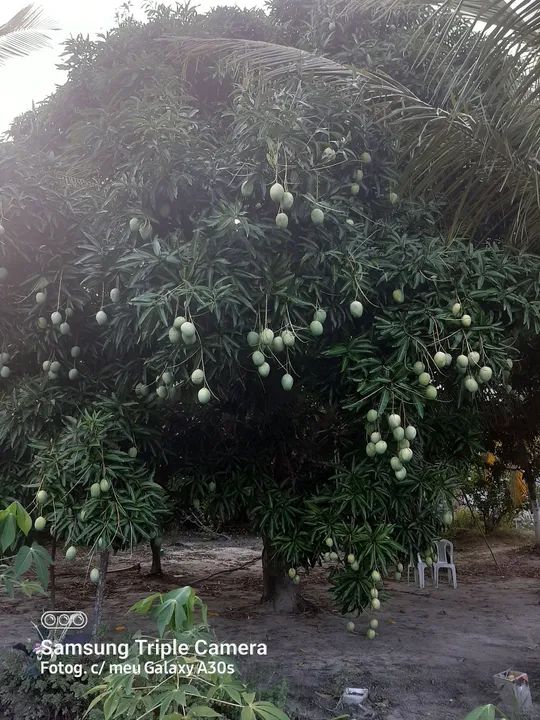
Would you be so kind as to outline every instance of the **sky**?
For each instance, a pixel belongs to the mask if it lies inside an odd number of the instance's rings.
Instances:
[[[2,89],[2,100],[0,104],[0,134],[7,130],[13,118],[32,107],[32,102],[38,102],[54,92],[56,86],[65,82],[65,74],[55,67],[61,61],[62,41],[72,35],[84,34],[92,37],[111,28],[114,24],[116,10],[122,4],[121,0],[38,0],[35,4],[41,7],[59,30],[55,32],[52,46],[36,52],[25,58],[14,58],[0,67],[0,82]],[[241,7],[263,7],[263,0],[200,0],[196,3],[200,11],[205,11],[216,5],[237,5]],[[0,25],[8,20],[31,0],[0,0]],[[143,0],[133,0],[132,4],[134,16],[144,18],[142,10]],[[171,0],[162,0],[166,4],[176,4]]]

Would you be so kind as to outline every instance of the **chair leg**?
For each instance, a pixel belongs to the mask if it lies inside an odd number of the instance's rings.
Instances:
[[[432,570],[433,574],[433,584],[435,588],[438,588],[438,580],[439,570],[437,566],[435,565]]]
[[[420,568],[418,569],[419,579],[419,585],[420,589],[424,589],[425,587],[425,581],[424,568]]]
[[[452,582],[454,590],[455,589],[457,589],[457,578],[456,569],[454,565],[452,565],[451,570]]]

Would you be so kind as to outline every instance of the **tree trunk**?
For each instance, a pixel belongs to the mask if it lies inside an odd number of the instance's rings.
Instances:
[[[158,538],[154,538],[150,540],[150,544],[152,555],[152,564],[151,566],[150,575],[160,576],[162,575],[161,554],[161,542]]]
[[[272,603],[274,610],[284,613],[292,613],[298,610],[298,596],[297,587],[287,575],[287,571],[282,562],[277,559],[268,541],[263,538],[263,552],[262,556],[263,578],[263,591],[261,602],[267,602]]]
[[[91,634],[93,639],[96,637],[101,623],[106,585],[106,578],[109,560],[109,550],[105,550],[100,553],[99,575],[94,606],[94,614]]]
[[[51,558],[52,562],[49,568],[49,601],[51,610],[56,610],[56,580],[55,567],[57,544],[56,537],[52,536],[51,553]]]
[[[538,548],[540,548],[540,502],[539,502],[536,490],[536,479],[533,472],[530,470],[525,473],[525,478],[528,490],[531,512],[533,517],[535,536],[535,543]]]

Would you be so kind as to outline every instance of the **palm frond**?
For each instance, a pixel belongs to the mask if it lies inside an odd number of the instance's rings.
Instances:
[[[451,231],[475,233],[480,227],[485,235],[503,237],[521,246],[538,248],[540,235],[540,107],[537,87],[527,92],[522,78],[514,78],[514,58],[497,53],[498,70],[502,76],[495,88],[470,70],[471,78],[451,86],[439,104],[423,99],[387,75],[347,66],[303,50],[265,42],[210,38],[174,37],[166,40],[184,63],[203,58],[219,58],[236,72],[245,65],[271,79],[288,78],[293,73],[334,83],[337,89],[361,88],[363,97],[380,119],[401,138],[403,172],[401,194],[442,193],[451,199],[454,215],[451,221]],[[368,4],[372,0],[356,0]],[[506,72],[505,59],[510,66]]]
[[[341,10],[341,16],[345,18],[359,10],[376,13],[381,16],[390,15],[394,12],[402,12],[409,9],[427,8],[431,10],[431,19],[456,15],[470,20],[478,31],[477,23],[485,26],[486,32],[495,42],[503,42],[508,47],[522,43],[537,50],[540,39],[540,2],[536,0],[518,0],[512,3],[505,0],[378,0],[348,0]]]
[[[51,41],[50,31],[54,30],[41,8],[29,4],[16,13],[10,20],[0,27],[0,65],[14,57],[25,56],[35,50],[47,47]]]
[[[286,76],[292,73],[299,73],[305,76],[331,79],[335,81],[350,84],[354,77],[353,71],[348,67],[323,56],[316,55],[300,49],[268,42],[251,40],[241,40],[226,38],[205,38],[181,36],[159,38],[158,42],[168,44],[171,59],[179,59],[183,63],[188,64],[201,58],[219,60],[231,69],[239,70],[243,67],[263,71],[267,78],[276,78]]]

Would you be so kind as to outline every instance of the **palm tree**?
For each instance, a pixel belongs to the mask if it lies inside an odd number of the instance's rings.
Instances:
[[[267,77],[284,78],[293,72],[335,83],[337,88],[361,87],[374,112],[399,135],[402,155],[402,195],[441,192],[451,199],[452,216],[449,225],[450,234],[467,232],[491,239],[498,238],[529,249],[540,249],[540,0],[450,0],[333,0],[338,21],[345,25],[352,14],[361,12],[387,15],[389,20],[408,10],[425,12],[427,18],[418,31],[416,68],[425,74],[425,93],[422,97],[387,75],[353,67],[304,50],[266,42],[212,38],[175,37],[170,39],[187,61],[197,56],[222,58],[235,68],[247,67]],[[461,27],[460,38],[454,45],[450,35],[458,19]]]
[[[33,51],[48,46],[51,39],[49,33],[53,29],[45,18],[42,9],[29,4],[16,13],[9,21],[0,26],[0,66],[13,57],[26,56]]]

